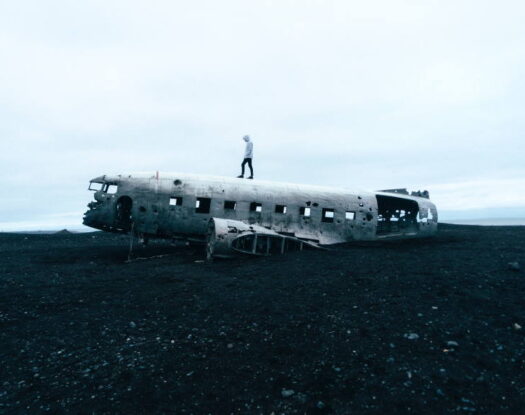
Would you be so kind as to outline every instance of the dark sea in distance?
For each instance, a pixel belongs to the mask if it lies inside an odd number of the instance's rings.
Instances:
[[[456,219],[458,220],[450,219],[451,220],[446,219],[440,220],[440,224],[441,223],[455,224],[462,225],[501,226],[525,226],[525,218],[484,218],[480,219]]]
[[[439,223],[444,224],[470,225],[483,226],[525,226],[525,218],[492,218],[470,219],[446,219],[446,218],[439,221]],[[64,228],[59,228],[52,230],[17,231],[15,230],[9,232],[11,233],[26,234],[54,234],[60,231],[64,231]],[[96,230],[84,226],[80,227],[74,227],[66,230],[72,233],[99,232]]]

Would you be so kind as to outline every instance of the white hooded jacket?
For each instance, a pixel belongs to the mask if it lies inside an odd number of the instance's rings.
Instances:
[[[247,141],[245,138],[246,144],[244,158],[253,158],[253,143],[251,142],[249,137],[247,137]]]

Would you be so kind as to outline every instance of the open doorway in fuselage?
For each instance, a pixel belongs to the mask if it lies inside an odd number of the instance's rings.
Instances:
[[[384,236],[410,233],[418,231],[418,225],[417,218],[419,207],[417,201],[392,196],[376,195],[378,207],[378,217],[376,234],[379,236]]]
[[[116,227],[124,231],[130,231],[132,224],[132,207],[133,203],[131,198],[128,196],[121,196],[118,200],[115,206],[116,211],[115,214],[115,223]]]

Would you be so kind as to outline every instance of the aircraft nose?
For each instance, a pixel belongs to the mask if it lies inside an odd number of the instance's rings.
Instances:
[[[106,229],[110,227],[113,220],[113,216],[110,209],[103,204],[105,203],[98,201],[93,201],[87,204],[88,210],[84,214],[83,220],[83,224],[90,227],[98,229]]]
[[[94,227],[96,226],[92,226],[97,222],[95,220],[96,214],[95,212],[96,202],[91,202],[87,205],[88,209],[84,214],[83,219],[83,224],[90,227]]]

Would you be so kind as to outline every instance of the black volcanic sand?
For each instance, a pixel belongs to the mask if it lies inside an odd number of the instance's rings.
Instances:
[[[226,260],[204,263],[201,249],[170,246],[160,242],[135,251],[139,257],[161,256],[127,263],[128,237],[110,234],[0,235],[0,413],[165,413],[224,414],[229,413],[282,414],[306,413],[367,414],[442,413],[525,414],[525,227],[442,226],[435,239],[359,246],[339,246],[329,251],[307,251],[276,257]],[[521,270],[512,270],[507,263],[519,261]]]

